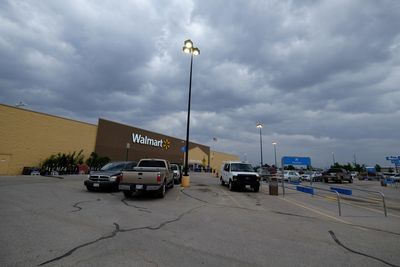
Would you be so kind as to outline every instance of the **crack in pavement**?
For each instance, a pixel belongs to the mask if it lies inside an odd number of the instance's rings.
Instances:
[[[77,212],[83,209],[82,207],[78,206],[79,204],[92,202],[97,201],[101,201],[101,199],[96,199],[98,200],[94,200],[82,201],[78,202],[73,205],[74,208],[77,208],[77,210],[70,211],[73,212]]]
[[[121,202],[125,204],[126,206],[133,207],[137,209],[138,209],[138,211],[150,213],[151,213],[153,212],[147,209],[149,208],[143,207],[142,207],[134,205],[129,204],[126,200],[128,199],[124,198],[120,200],[122,201]]]
[[[114,237],[120,231],[119,226],[117,223],[114,223],[115,227],[115,230],[109,235],[101,237],[93,241],[85,243],[75,247],[64,254],[55,258],[51,259],[40,264],[37,266],[42,266],[47,264],[53,262],[60,260],[73,254],[73,252],[74,252],[79,249],[90,245],[98,242],[102,240],[108,239]]]
[[[103,240],[112,238],[116,236],[120,231],[122,233],[148,229],[146,230],[158,230],[165,226],[166,225],[181,220],[183,216],[188,214],[195,210],[204,206],[206,205],[201,205],[203,206],[198,206],[190,209],[185,212],[181,213],[177,218],[165,221],[155,226],[149,226],[139,227],[127,229],[121,229],[119,225],[117,223],[113,223],[115,227],[111,234],[101,237],[89,242],[84,243],[73,248],[67,252],[62,255],[39,264],[38,266],[42,266],[53,262],[58,261],[73,254],[76,251],[84,247],[86,247]],[[158,266],[156,263],[155,264]]]
[[[282,212],[278,211],[270,211],[277,214],[285,215],[290,216],[292,216],[306,218],[316,219],[315,217],[302,215],[291,213]]]
[[[183,191],[185,190],[183,189],[180,190],[181,192],[182,193],[188,197],[199,201],[205,203],[210,204],[210,203],[206,201],[199,198],[193,196]]]
[[[399,265],[396,265],[388,262],[384,260],[367,254],[353,250],[354,249],[349,248],[340,242],[336,236],[333,231],[330,230],[329,233],[335,242],[340,246],[353,253],[367,257],[374,259],[383,263],[390,266],[395,267],[400,267]]]

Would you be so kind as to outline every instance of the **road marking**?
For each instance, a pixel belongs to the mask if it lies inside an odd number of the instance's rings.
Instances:
[[[235,202],[236,205],[240,208],[244,208],[235,198],[225,191],[221,189],[218,189],[222,192],[223,192],[224,195],[228,197],[234,202]]]
[[[345,224],[354,226],[352,223],[346,221],[335,217],[318,210],[310,207],[308,207],[304,205],[297,203],[286,198],[279,198],[295,205],[311,211],[323,216],[324,216],[339,222]],[[356,226],[359,229],[364,231],[368,231],[369,230],[363,227]]]

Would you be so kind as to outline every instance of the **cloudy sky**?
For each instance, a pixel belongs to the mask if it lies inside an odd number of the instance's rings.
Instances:
[[[194,58],[192,92],[191,140],[208,145],[214,150],[233,153],[255,164],[260,162],[260,148],[258,122],[264,125],[262,130],[264,162],[272,164],[274,160],[272,142],[276,140],[278,156],[310,156],[314,166],[327,167],[332,163],[332,155],[340,163],[353,162],[356,155],[356,163],[390,165],[385,156],[400,155],[400,0],[292,0],[238,1],[201,0],[149,1],[145,0],[103,1],[72,0],[68,1],[4,1],[0,2],[0,103],[14,105],[21,101],[26,104],[24,108],[97,124],[99,117],[185,139],[190,61],[190,56],[182,52],[183,41],[189,38],[200,48],[201,54]]]

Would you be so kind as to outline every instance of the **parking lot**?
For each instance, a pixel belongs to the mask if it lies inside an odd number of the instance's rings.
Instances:
[[[164,199],[158,199],[146,194],[138,194],[127,200],[121,192],[87,192],[82,183],[86,177],[77,175],[57,177],[30,176],[0,177],[0,266],[7,266],[308,266],[400,266],[400,189],[393,186],[381,187],[378,181],[357,181],[353,184],[333,185],[343,187],[381,191],[385,196],[388,217],[385,217],[380,196],[361,191],[350,196],[343,195],[341,199],[341,216],[339,216],[336,194],[321,190],[312,195],[297,191],[295,185],[286,186],[284,198],[280,187],[278,196],[269,195],[268,184],[263,184],[259,192],[232,192],[220,185],[219,180],[209,174],[193,173],[191,177],[191,186],[184,189],[178,186],[168,191]],[[316,187],[328,189],[331,184],[315,183]]]

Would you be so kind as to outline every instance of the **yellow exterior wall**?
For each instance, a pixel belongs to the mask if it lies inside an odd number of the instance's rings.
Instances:
[[[203,167],[207,167],[209,162],[209,158],[208,154],[198,147],[194,147],[194,148],[189,150],[189,164],[193,162],[197,162],[203,165]],[[202,163],[205,162],[205,164]]]
[[[30,167],[39,165],[45,159],[53,154],[79,152],[82,148],[85,158],[89,157],[90,153],[94,151],[97,129],[97,125],[90,124],[45,114],[0,104],[0,175],[14,175],[21,174],[24,166]]]
[[[219,175],[221,171],[221,167],[224,162],[231,161],[240,161],[240,157],[235,155],[224,153],[223,152],[211,151],[210,160],[210,166],[214,171],[215,169],[215,173]]]

